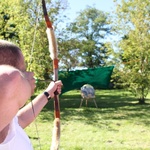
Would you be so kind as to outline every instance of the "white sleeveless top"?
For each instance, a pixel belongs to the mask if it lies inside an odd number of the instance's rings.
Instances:
[[[16,116],[10,124],[8,134],[5,139],[0,145],[0,150],[33,150],[32,145],[28,137],[24,131],[19,125],[18,123],[18,119]]]

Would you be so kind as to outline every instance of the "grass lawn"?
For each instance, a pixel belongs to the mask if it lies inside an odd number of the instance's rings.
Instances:
[[[75,90],[66,93],[61,96],[60,95],[61,118],[61,135],[60,150],[150,150],[150,95],[148,95],[147,104],[141,105],[137,104],[138,101],[129,93],[125,91],[121,90],[96,90],[96,101],[99,108],[95,108],[93,101],[88,101],[88,107],[85,106],[85,100],[81,108],[79,108],[81,96],[80,95],[80,91]],[[43,110],[39,116],[36,120],[36,123],[38,130],[42,150],[49,150],[51,143],[52,132],[54,116],[53,118],[53,101],[51,101]],[[39,150],[39,142],[38,138],[36,131],[35,122],[25,129],[33,144],[35,150]]]

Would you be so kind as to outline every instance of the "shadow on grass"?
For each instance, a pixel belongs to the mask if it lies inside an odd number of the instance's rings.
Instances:
[[[150,104],[148,103],[147,103],[143,105],[139,105],[137,99],[133,98],[130,94],[126,93],[119,92],[114,90],[108,90],[96,94],[96,100],[98,107],[96,109],[93,101],[89,101],[88,103],[88,107],[85,106],[85,101],[84,101],[82,106],[80,109],[79,107],[81,99],[80,93],[81,92],[77,91],[78,94],[65,94],[60,96],[61,117],[62,120],[68,121],[72,120],[77,121],[84,121],[84,123],[95,125],[99,127],[103,124],[99,125],[97,123],[101,120],[105,120],[105,126],[109,124],[107,120],[115,119],[116,120],[126,119],[127,120],[140,119],[140,122],[145,123],[143,124],[148,125],[150,124],[150,120],[147,118],[150,118]],[[48,119],[50,118],[45,115],[45,112],[54,110],[53,103],[52,99],[45,107],[43,110],[43,114],[42,118],[44,119]]]

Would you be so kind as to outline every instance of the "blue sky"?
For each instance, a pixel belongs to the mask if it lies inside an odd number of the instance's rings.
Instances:
[[[73,20],[78,16],[77,12],[84,10],[87,6],[92,6],[102,11],[107,12],[112,12],[115,8],[114,0],[65,0],[68,1],[69,6],[69,10],[68,8],[66,12],[67,13],[67,17],[71,18],[70,19],[69,21],[68,19],[68,22]]]
[[[77,14],[77,12],[78,12],[86,8],[86,6],[93,6],[98,9],[104,11],[108,12],[112,11],[114,7],[114,3],[113,0],[68,0],[69,5],[70,9],[69,9],[67,14],[69,15],[69,18],[75,18]]]

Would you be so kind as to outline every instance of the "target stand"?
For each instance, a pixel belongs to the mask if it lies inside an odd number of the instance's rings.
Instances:
[[[95,91],[93,87],[93,86],[90,85],[90,84],[86,84],[82,86],[81,89],[81,98],[82,96],[81,100],[79,108],[80,107],[81,107],[84,100],[86,101],[86,108],[88,104],[89,99],[90,100],[94,100],[93,101],[95,105],[97,109],[98,108],[95,98]]]

